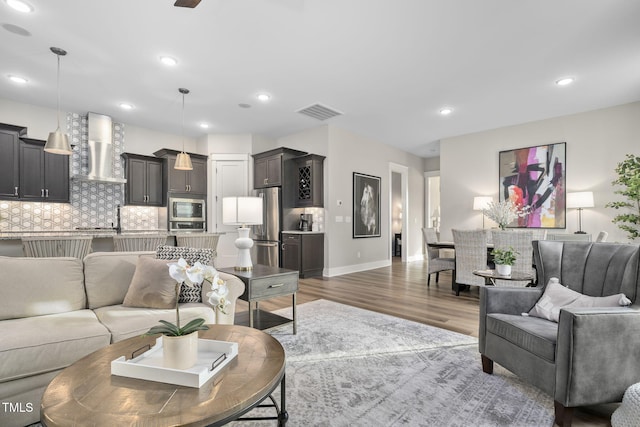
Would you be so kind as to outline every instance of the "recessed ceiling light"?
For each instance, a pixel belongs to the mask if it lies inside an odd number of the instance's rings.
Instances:
[[[174,58],[169,56],[160,56],[160,61],[165,65],[169,66],[173,66],[177,65],[178,61]]]
[[[131,104],[127,103],[121,103],[119,104],[120,108],[121,108],[125,110],[131,110],[135,107]]]
[[[31,5],[23,1],[19,0],[5,0],[8,6],[9,6],[15,10],[20,11],[18,12],[29,13],[31,12],[35,9]]]
[[[264,102],[268,102],[271,98],[271,96],[269,94],[265,93],[261,93],[257,95],[256,96],[256,97],[259,101]]]
[[[210,127],[211,126],[207,123],[200,123],[200,125],[199,126],[204,129],[206,129]]]
[[[451,114],[453,111],[453,109],[449,107],[443,107],[445,108],[441,108],[439,112],[442,115],[446,115],[444,116]]]
[[[8,78],[15,83],[21,84],[25,84],[29,81],[25,78],[20,76],[13,75],[9,75]]]
[[[555,83],[560,86],[565,86],[570,84],[574,82],[576,80],[572,77],[566,77],[556,81]]]

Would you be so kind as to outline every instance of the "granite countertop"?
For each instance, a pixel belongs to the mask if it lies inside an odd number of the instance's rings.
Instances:
[[[324,232],[316,231],[309,231],[291,230],[283,230],[282,233],[293,234],[324,234]]]
[[[117,234],[115,230],[106,228],[105,229],[73,230],[26,231],[6,231],[0,232],[0,240],[19,240],[23,237],[53,237],[76,236],[92,236],[95,238],[111,238]],[[169,232],[163,229],[149,229],[147,230],[123,230],[121,235],[126,236],[126,235],[165,234],[168,236],[173,236],[187,234],[195,234],[187,232]],[[225,233],[205,233],[208,234],[221,235]]]

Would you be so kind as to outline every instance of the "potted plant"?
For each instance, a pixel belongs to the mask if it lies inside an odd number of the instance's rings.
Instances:
[[[611,183],[614,185],[619,185],[626,188],[614,191],[614,193],[627,197],[627,201],[610,202],[605,206],[617,209],[625,209],[627,212],[615,216],[611,221],[617,223],[618,227],[626,232],[630,240],[640,237],[640,157],[631,154],[627,154],[626,159],[618,164],[615,171],[619,177]]]
[[[201,318],[195,319],[182,326],[180,321],[179,302],[179,295],[182,284],[192,287],[205,281],[210,282],[212,290],[206,294],[210,303],[216,311],[220,311],[226,315],[225,308],[230,304],[226,297],[228,290],[225,282],[219,279],[217,271],[211,266],[204,266],[198,261],[192,267],[181,257],[178,262],[168,263],[170,276],[176,281],[175,289],[176,303],[176,324],[164,320],[160,320],[161,325],[154,326],[145,335],[162,334],[164,367],[178,369],[188,369],[197,362],[198,330],[207,330],[208,326],[204,325],[205,320]]]
[[[491,253],[493,256],[494,261],[498,275],[503,276],[509,276],[511,273],[511,269],[516,260],[516,255],[520,254],[511,247],[507,249],[494,249]]]
[[[510,199],[506,199],[497,203],[492,201],[488,203],[487,207],[482,210],[484,215],[493,221],[496,222],[501,230],[505,230],[508,224],[509,224],[518,218],[526,216],[530,211],[530,206],[518,206]]]

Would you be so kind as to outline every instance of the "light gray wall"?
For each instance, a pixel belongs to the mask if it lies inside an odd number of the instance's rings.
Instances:
[[[492,195],[497,201],[498,189],[498,151],[558,142],[566,142],[566,180],[567,192],[584,191],[593,191],[595,207],[583,210],[582,229],[595,235],[602,230],[609,232],[609,241],[627,242],[626,234],[610,221],[617,211],[603,206],[609,202],[620,198],[612,192],[616,189],[610,184],[616,177],[613,169],[629,153],[640,155],[640,102],[539,121],[441,140],[441,202],[442,216],[441,239],[451,240],[451,228],[480,228],[482,223],[480,213],[472,210],[473,197],[477,195]],[[575,209],[567,209],[567,229],[556,231],[572,233],[578,229],[578,217]],[[487,219],[487,228],[495,225]]]

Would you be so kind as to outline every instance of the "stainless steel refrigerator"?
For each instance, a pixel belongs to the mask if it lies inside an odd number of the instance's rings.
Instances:
[[[280,233],[282,230],[282,217],[283,213],[282,202],[282,192],[280,187],[273,187],[269,188],[255,190],[256,196],[263,198],[263,218],[262,225],[252,226],[252,238],[255,244],[251,250],[251,257],[254,264],[260,264],[279,267],[280,261]]]

